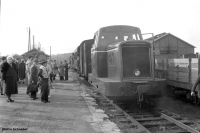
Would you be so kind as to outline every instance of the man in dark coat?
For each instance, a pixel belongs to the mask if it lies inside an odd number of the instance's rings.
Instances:
[[[21,59],[17,58],[18,59],[14,60],[15,65],[16,63],[17,73],[17,81],[19,81],[19,74],[18,73],[19,69],[19,65],[20,61],[19,60]]]
[[[22,81],[23,81],[24,84],[24,81],[26,73],[25,74],[26,70],[26,65],[23,59],[22,60],[19,64],[19,80]]]
[[[38,79],[38,67],[37,66],[39,61],[37,60],[39,59],[34,59],[33,63],[30,68],[30,83],[28,84],[32,84],[37,85]],[[37,92],[31,92],[31,97],[33,101],[34,99],[35,101],[36,97]]]
[[[3,63],[1,73],[2,71],[2,80],[6,85],[5,89],[5,93],[7,96],[8,97],[7,102],[13,102],[15,101],[11,99],[11,94],[16,94],[18,93],[17,82],[17,67],[15,63],[13,63],[13,59],[14,60],[12,56],[8,56],[7,58],[7,62],[5,62]]]
[[[68,80],[68,64],[66,60],[65,61],[65,65],[64,63],[65,69],[65,80]]]
[[[48,82],[49,78],[48,71],[46,67],[47,65],[47,61],[43,60],[41,60],[40,63],[41,64],[38,75],[41,79],[41,84],[40,82],[41,86],[41,100],[43,103],[50,102],[48,99],[49,90],[49,86]]]

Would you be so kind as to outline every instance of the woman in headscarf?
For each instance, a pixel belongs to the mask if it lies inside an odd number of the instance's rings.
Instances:
[[[2,71],[2,79],[5,84],[6,84],[5,91],[6,96],[8,97],[7,102],[13,102],[15,101],[11,99],[11,94],[16,94],[18,93],[17,82],[17,67],[15,63],[13,63],[14,60],[12,56],[8,56],[7,59],[7,61],[3,63],[1,73]]]

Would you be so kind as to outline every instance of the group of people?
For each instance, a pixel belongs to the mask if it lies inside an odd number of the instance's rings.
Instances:
[[[31,88],[28,86],[34,85],[40,87],[41,91],[41,102],[45,102],[43,103],[50,102],[48,98],[50,95],[50,90],[51,84],[57,75],[58,73],[60,76],[60,80],[64,80],[64,76],[65,76],[65,80],[68,80],[68,65],[66,59],[64,64],[61,62],[58,66],[55,59],[54,61],[50,60],[46,61],[47,60],[41,60],[39,61],[37,57],[33,58],[35,57],[30,56],[26,62],[23,60],[16,60],[11,56],[7,56],[9,57],[2,57],[2,61],[0,64],[0,71],[1,69],[0,76],[1,80],[0,89],[1,95],[6,95],[7,97],[7,102],[13,102],[15,101],[11,98],[11,94],[17,94],[18,92],[18,82],[20,85],[20,81],[25,82],[25,77],[27,77],[27,84],[28,84],[27,88],[27,92],[33,101],[37,99],[37,92],[28,90]]]
[[[56,60],[52,61],[51,59],[51,63],[50,63],[52,68],[51,81],[55,80],[56,75],[59,75],[61,81],[62,80],[68,80],[68,64],[66,60],[65,59],[64,64],[61,60],[60,63],[61,64],[57,64]]]

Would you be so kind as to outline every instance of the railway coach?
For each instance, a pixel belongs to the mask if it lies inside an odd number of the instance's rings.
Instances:
[[[139,102],[144,100],[145,97],[151,97],[160,96],[165,87],[165,80],[160,78],[155,78],[154,73],[154,65],[155,61],[154,58],[153,45],[149,42],[143,40],[140,29],[136,27],[123,25],[117,25],[115,26],[110,26],[101,28],[95,33],[94,38],[94,42],[91,48],[91,66],[85,66],[86,67],[91,67],[92,72],[87,74],[88,82],[95,86],[99,91],[108,97],[114,100],[125,100],[138,99]],[[80,70],[83,69],[84,65],[81,64],[87,58],[80,58]],[[80,49],[79,53],[90,52],[89,50],[85,51]]]

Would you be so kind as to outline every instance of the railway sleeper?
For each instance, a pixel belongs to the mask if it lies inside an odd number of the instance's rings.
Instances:
[[[115,118],[116,117],[126,117],[125,114],[119,113],[117,114],[113,114]]]
[[[156,114],[150,115],[152,114],[140,115],[130,114],[132,113],[128,114],[131,115],[133,118],[138,119],[136,118],[141,118],[154,117],[160,117],[160,114]]]
[[[182,120],[184,119],[178,116],[173,116],[172,118],[176,119],[177,120]]]
[[[119,120],[120,123],[126,123],[130,124],[133,123],[129,120],[126,120],[122,119],[124,120]]]
[[[190,121],[183,121],[182,123],[186,125],[193,125],[194,123]]]
[[[155,121],[162,120],[166,120],[162,117],[149,117],[151,118],[147,117],[149,118],[136,119],[135,120],[139,122],[150,121]]]
[[[164,123],[156,123],[146,122],[142,123],[141,121],[141,124],[146,128],[158,127],[162,126],[164,127],[173,126],[178,126],[175,124],[167,121]]]

